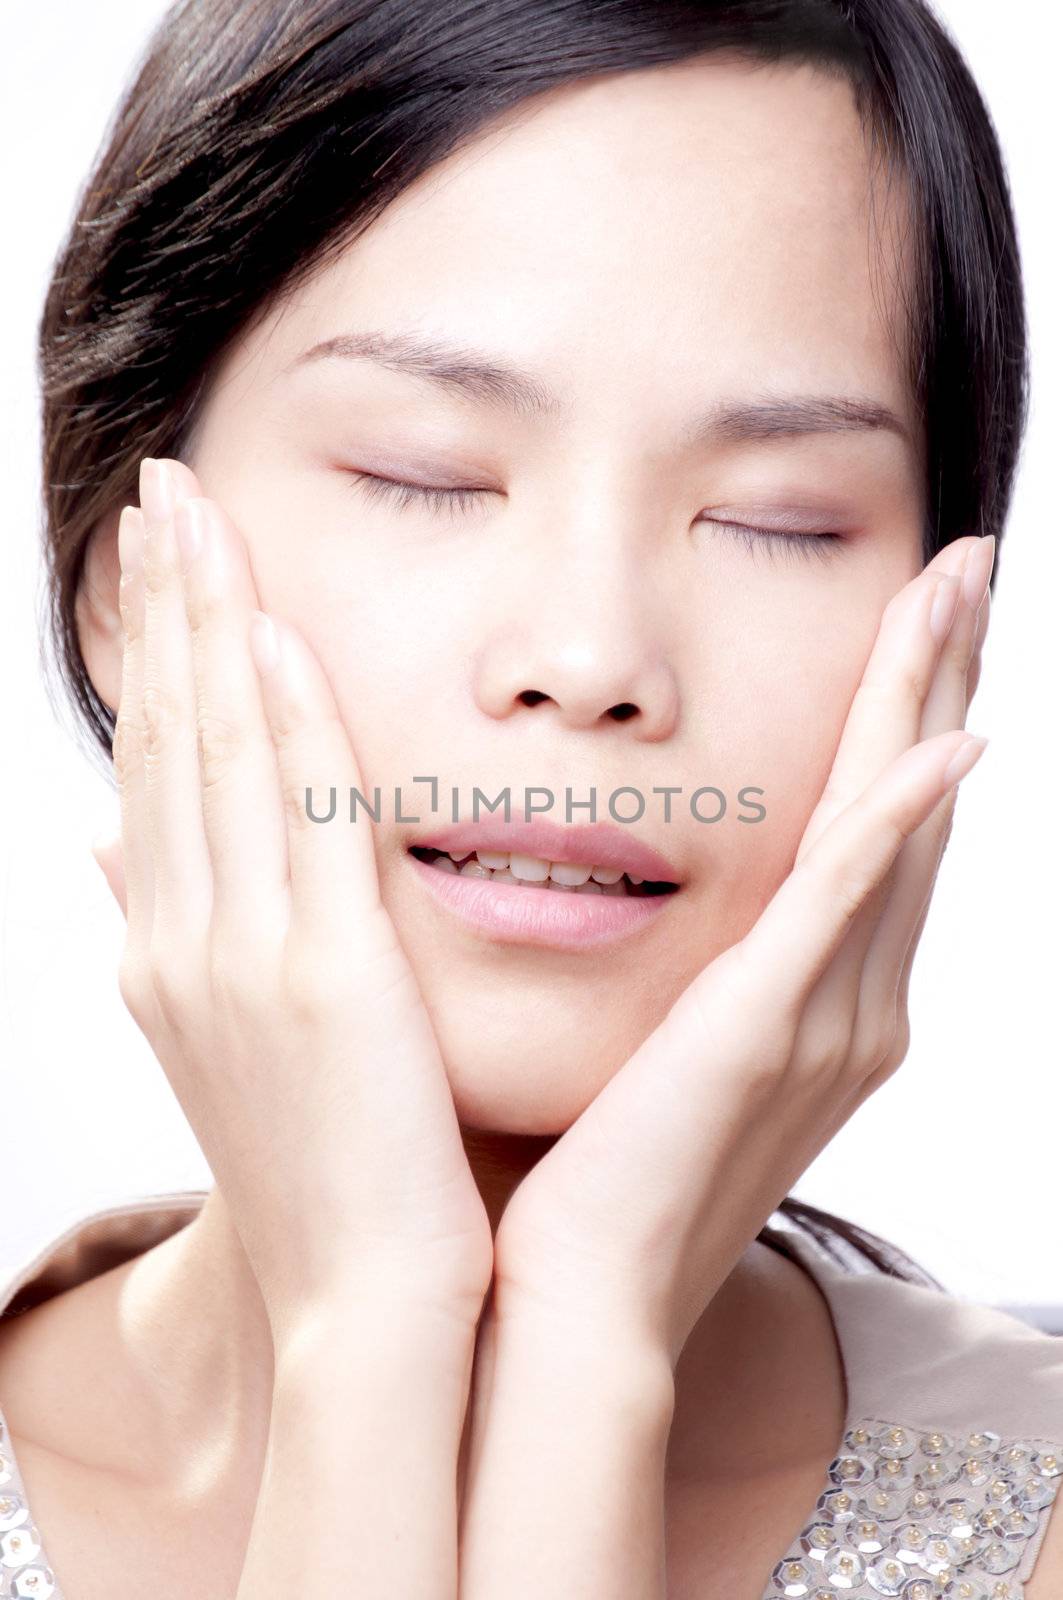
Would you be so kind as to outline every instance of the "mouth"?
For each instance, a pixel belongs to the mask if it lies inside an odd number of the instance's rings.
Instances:
[[[561,862],[501,851],[445,851],[434,847],[410,846],[409,853],[432,868],[443,873],[567,894],[604,895],[612,898],[661,896],[678,892],[679,884],[673,881],[645,879],[639,875],[602,864]]]
[[[433,838],[407,842],[407,858],[433,901],[457,918],[468,930],[494,943],[540,945],[571,950],[623,939],[654,923],[683,887],[669,864],[657,851],[610,825],[567,830],[540,820],[531,824],[498,822],[443,828]]]

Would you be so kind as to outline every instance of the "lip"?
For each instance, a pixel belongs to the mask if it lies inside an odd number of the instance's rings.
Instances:
[[[446,873],[408,853],[407,859],[430,895],[471,929],[495,942],[576,949],[610,943],[629,937],[660,916],[674,895],[614,896],[557,892],[551,889]]]
[[[478,850],[516,853],[550,861],[603,866],[640,877],[646,881],[682,883],[677,869],[656,850],[618,824],[604,823],[564,826],[546,819],[488,818],[482,821],[444,825],[407,838],[406,846],[473,853]],[[566,901],[572,897],[556,895],[557,900]],[[517,893],[531,893],[522,888]]]

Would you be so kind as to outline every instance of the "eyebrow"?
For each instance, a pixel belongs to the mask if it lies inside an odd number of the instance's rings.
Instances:
[[[295,359],[285,371],[292,371],[315,361],[334,359],[367,361],[429,382],[448,392],[519,415],[559,419],[566,410],[559,398],[534,374],[496,361],[483,353],[416,333],[368,331],[340,335],[315,344]],[[720,400],[684,430],[679,442],[682,449],[719,442],[736,442],[810,434],[878,430],[893,432],[911,445],[911,431],[890,407],[869,397],[808,394]]]

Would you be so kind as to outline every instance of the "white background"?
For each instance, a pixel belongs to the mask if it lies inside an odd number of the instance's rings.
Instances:
[[[912,990],[913,1044],[903,1068],[858,1113],[807,1173],[795,1193],[876,1230],[914,1254],[956,1294],[1023,1309],[1063,1305],[1063,1053],[1061,1049],[1059,607],[1063,536],[1058,480],[1063,413],[1060,402],[1058,47],[1062,41],[1054,9],[1034,0],[1015,0],[1003,14],[997,0],[945,0],[937,9],[964,50],[992,110],[1009,165],[1024,255],[1033,351],[1033,407],[971,729],[991,739],[981,763],[962,786],[955,828],[915,968]],[[37,640],[42,599],[34,338],[49,265],[119,90],[161,6],[147,0],[55,0],[8,13],[3,50],[4,249],[0,261],[5,325],[0,391],[6,501],[0,636],[5,709],[0,951],[0,1131],[5,1199],[0,1216],[0,1273],[82,1213],[139,1194],[211,1183],[211,1177],[162,1071],[122,1004],[115,981],[124,924],[87,847],[114,802],[44,695]]]

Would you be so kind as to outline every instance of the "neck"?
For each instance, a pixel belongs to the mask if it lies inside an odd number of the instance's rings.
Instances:
[[[236,1516],[252,1514],[264,1458],[272,1406],[273,1348],[265,1307],[223,1195],[214,1188],[193,1220],[153,1248],[40,1307],[32,1338],[26,1317],[14,1354],[27,1362],[25,1373],[8,1372],[9,1392],[22,1393],[35,1372],[55,1400],[52,1432],[67,1453],[153,1489],[180,1493],[186,1503],[225,1504]],[[824,1446],[829,1447],[843,1398],[830,1320],[818,1289],[804,1271],[759,1243],[751,1242],[697,1325],[679,1363],[671,1461],[681,1474],[705,1474],[715,1456],[735,1465],[734,1449],[722,1448],[729,1437],[756,1452],[764,1428],[773,1438],[794,1403],[795,1373],[807,1373],[827,1416]],[[465,1146],[494,1230],[514,1189],[554,1141],[554,1137],[498,1135],[467,1129]],[[78,1376],[69,1394],[55,1378],[64,1369]]]
[[[123,1442],[120,1468],[141,1477],[145,1463],[171,1483],[176,1472],[183,1490],[197,1492],[194,1474],[209,1473],[203,1492],[226,1493],[226,1485],[257,1483],[266,1446],[272,1397],[273,1347],[266,1309],[223,1193],[215,1186],[191,1222],[141,1256],[90,1283],[78,1293],[98,1295],[100,1316],[91,1319],[108,1350],[121,1343],[128,1385],[121,1403],[135,1434]],[[471,1129],[462,1131],[466,1152],[495,1233],[510,1194],[554,1141],[554,1136],[498,1135]]]

